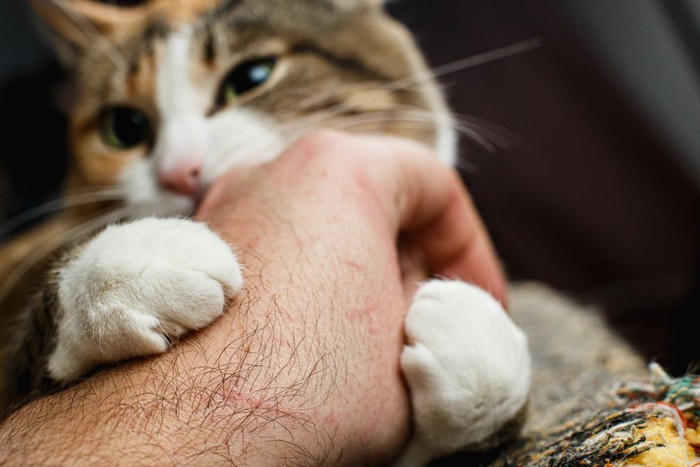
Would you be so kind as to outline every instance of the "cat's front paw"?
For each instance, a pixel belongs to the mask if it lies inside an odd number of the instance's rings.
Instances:
[[[420,288],[408,313],[405,325],[407,340],[401,358],[401,366],[411,394],[414,427],[413,436],[397,464],[403,466],[418,466],[427,464],[430,460],[484,443],[518,415],[526,402],[529,389],[530,361],[526,337],[513,323],[497,301],[483,290],[462,282],[432,280]]]
[[[188,331],[203,328],[219,317],[223,312],[227,301],[242,288],[242,277],[239,262],[229,246],[203,224],[189,220],[148,218],[125,224],[110,226],[76,252],[58,272],[58,288],[59,310],[56,346],[48,361],[49,374],[54,380],[65,383],[79,377],[98,365],[165,351],[172,341]]]

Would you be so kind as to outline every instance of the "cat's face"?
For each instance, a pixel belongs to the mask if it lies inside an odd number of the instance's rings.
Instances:
[[[454,162],[453,138],[443,101],[408,33],[385,14],[376,0],[154,0],[121,7],[88,0],[33,0],[36,7],[59,34],[62,50],[67,51],[79,86],[79,98],[70,118],[70,141],[73,160],[70,177],[71,186],[115,185],[123,189],[129,205],[157,206],[158,213],[183,213],[192,209],[203,192],[222,172],[238,165],[265,163],[275,158],[298,138],[318,128],[336,128],[358,132],[381,132],[410,137],[435,148],[446,163]]]

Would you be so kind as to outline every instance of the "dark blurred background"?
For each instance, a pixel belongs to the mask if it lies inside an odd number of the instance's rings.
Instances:
[[[479,131],[492,147],[487,149],[466,139],[462,143],[462,174],[488,226],[511,279],[543,281],[587,303],[603,304],[611,324],[645,354],[680,374],[696,358],[700,284],[700,4],[691,0],[438,0],[397,0],[390,5],[391,12],[412,29],[434,67],[533,38],[541,38],[544,44],[538,49],[441,76],[453,108],[466,124]],[[24,2],[0,2],[0,129],[4,143],[0,149],[0,219],[24,210],[57,192],[64,165],[64,119],[55,109],[62,73],[36,38]]]

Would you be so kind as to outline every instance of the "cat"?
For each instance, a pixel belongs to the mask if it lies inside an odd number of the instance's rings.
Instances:
[[[322,127],[362,133],[383,133],[409,138],[430,147],[443,164],[456,164],[456,134],[447,104],[409,32],[385,12],[381,0],[151,0],[109,3],[86,0],[31,0],[32,6],[46,24],[50,42],[73,75],[79,94],[69,120],[71,163],[65,185],[69,193],[99,187],[105,201],[68,209],[65,214],[3,246],[0,255],[3,290],[2,318],[15,320],[3,350],[6,372],[0,379],[0,400],[6,409],[54,387],[65,387],[103,365],[163,352],[182,335],[213,323],[244,285],[239,260],[229,246],[202,223],[182,217],[192,213],[204,192],[222,173],[238,165],[271,162],[295,141]],[[480,449],[496,443],[520,418],[528,396],[530,368],[527,339],[488,292],[460,281],[430,280],[419,289],[406,318],[407,343],[400,364],[411,394],[414,423],[411,440],[396,465],[420,465],[463,448]],[[69,236],[72,240],[54,259],[42,259],[55,242]],[[203,290],[199,295],[169,299],[173,290]],[[38,283],[39,291],[27,307],[22,302]],[[446,390],[451,386],[459,388],[457,399]],[[143,292],[159,284],[155,294],[148,296]]]

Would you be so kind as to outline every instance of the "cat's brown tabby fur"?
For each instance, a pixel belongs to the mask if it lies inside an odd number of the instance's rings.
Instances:
[[[388,133],[407,136],[435,146],[439,121],[428,114],[446,111],[440,93],[425,71],[425,64],[407,31],[379,11],[371,1],[358,7],[354,2],[337,1],[283,0],[250,1],[190,0],[174,2],[170,0],[143,1],[126,8],[89,0],[54,1],[36,0],[30,3],[50,26],[47,36],[74,74],[78,97],[69,120],[69,166],[65,186],[66,195],[96,192],[118,186],[125,170],[137,162],[151,156],[153,137],[126,149],[107,146],[100,129],[103,106],[115,102],[128,102],[140,107],[156,127],[160,118],[154,97],[157,93],[156,64],[166,53],[162,40],[167,32],[204,14],[193,32],[196,49],[189,71],[201,87],[216,88],[233,63],[263,56],[277,56],[285,76],[265,86],[275,93],[255,91],[241,97],[238,106],[263,113],[282,127],[284,139],[290,141],[318,127],[337,127],[348,131]],[[69,207],[40,227],[0,246],[0,277],[3,281],[0,296],[0,343],[12,343],[18,314],[26,307],[55,255],[67,246],[84,238],[115,217],[91,221],[124,204],[124,200],[96,197],[97,202]],[[11,367],[5,364],[0,379],[0,408],[15,398],[7,385],[15,378],[6,374]],[[51,317],[38,310],[30,320],[20,319],[20,326],[27,322],[40,323],[41,329],[52,329]],[[50,338],[38,353],[45,353],[52,345]],[[4,344],[0,351],[15,352]],[[209,111],[215,114],[219,110],[213,105]]]

